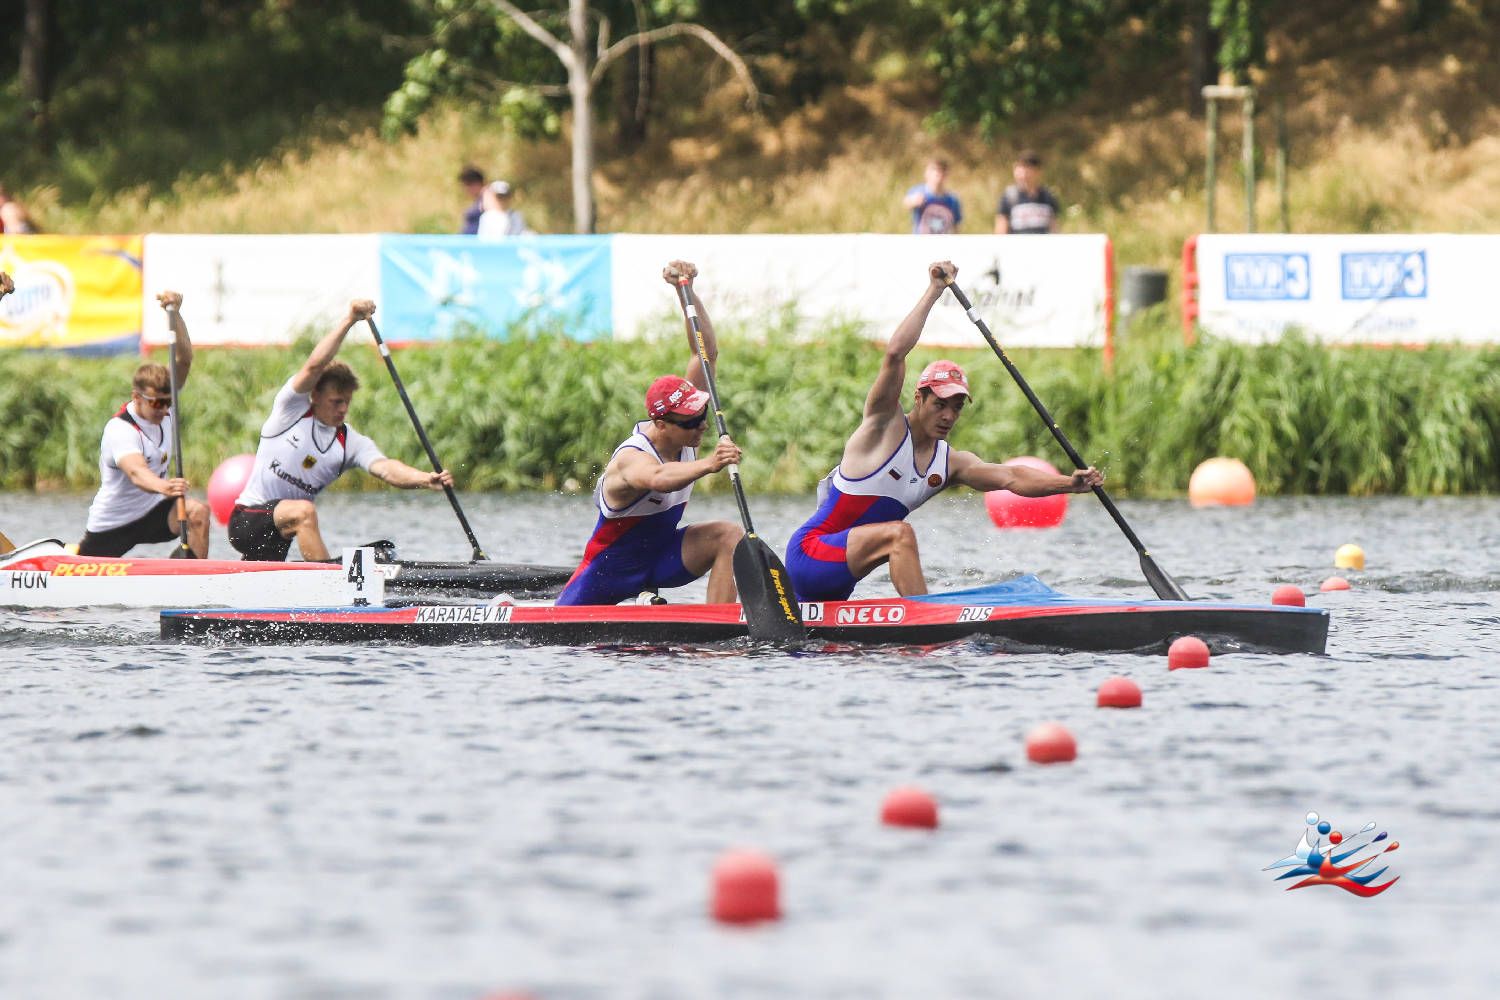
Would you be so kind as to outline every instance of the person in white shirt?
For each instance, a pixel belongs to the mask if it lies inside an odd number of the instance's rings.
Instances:
[[[107,422],[101,440],[100,487],[88,511],[85,534],[77,549],[80,556],[123,557],[134,545],[169,541],[179,537],[178,497],[185,498],[189,547],[199,559],[208,556],[209,508],[204,502],[186,495],[190,484],[183,478],[169,477],[172,442],[172,380],[165,365],[143,362],[133,374],[131,399]],[[167,312],[176,343],[176,383],[180,388],[187,380],[193,357],[189,334],[180,314],[182,294],[166,290],[157,299]]]
[[[425,472],[385,456],[371,439],[344,424],[351,398],[361,383],[351,369],[334,358],[353,325],[372,316],[376,308],[372,300],[352,300],[348,313],[314,348],[304,365],[277,393],[270,416],[263,425],[251,475],[234,508],[228,526],[230,544],[248,560],[284,561],[294,538],[304,561],[329,559],[320,531],[314,498],[349,466],[357,466],[396,488],[441,490],[454,484],[450,472]]]
[[[483,211],[479,217],[477,235],[484,238],[526,235],[532,234],[519,210],[512,208],[513,190],[510,184],[504,181],[495,181],[486,187],[481,196]]]

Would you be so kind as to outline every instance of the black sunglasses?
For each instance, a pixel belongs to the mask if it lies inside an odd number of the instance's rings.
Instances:
[[[704,424],[707,418],[707,410],[705,409],[695,417],[683,421],[671,420],[664,417],[658,418],[665,422],[684,429],[696,429]]]

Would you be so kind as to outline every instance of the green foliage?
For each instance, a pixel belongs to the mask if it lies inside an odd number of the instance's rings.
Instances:
[[[1084,457],[1106,470],[1113,493],[1180,494],[1198,462],[1218,454],[1239,457],[1251,468],[1262,493],[1433,495],[1500,491],[1500,350],[1438,346],[1419,350],[1329,349],[1293,336],[1277,345],[1253,346],[1210,340],[1185,348],[1164,310],[1136,321],[1109,376],[1097,351],[1014,351],[1012,358]],[[398,352],[396,363],[436,448],[465,490],[589,489],[611,450],[642,415],[643,388],[658,374],[683,370],[687,354],[678,328],[663,325],[659,340],[581,344],[549,331],[520,333],[505,342],[477,337]],[[745,478],[753,492],[807,492],[833,466],[856,423],[883,350],[851,328],[835,329],[818,345],[794,344],[784,328],[724,332],[718,378],[732,435],[746,449]],[[0,489],[97,486],[98,439],[104,422],[127,396],[132,358],[94,359],[8,351],[0,356]],[[202,487],[218,461],[252,449],[274,393],[305,356],[306,344],[286,349],[200,350],[182,400],[187,474]],[[1000,364],[987,350],[947,352],[967,368],[976,396],[955,433],[954,445],[995,460],[1031,453],[1061,465],[1067,460]],[[375,351],[349,347],[342,353],[365,381],[348,418],[393,456],[420,467],[426,460]],[[566,373],[551,392],[537,392],[536,372]],[[920,348],[909,361],[909,379],[939,352]],[[353,473],[340,482],[344,488],[382,488],[372,478]],[[707,491],[729,488],[717,476],[701,484]]]
[[[1210,11],[1210,23],[1220,35],[1221,43],[1217,58],[1221,71],[1232,73],[1237,82],[1246,83],[1250,68],[1264,65],[1266,57],[1265,0],[1212,0]]]

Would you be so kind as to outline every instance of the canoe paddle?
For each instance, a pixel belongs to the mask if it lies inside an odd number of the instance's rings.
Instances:
[[[171,416],[172,428],[172,447],[176,478],[183,479],[183,461],[179,426],[182,409],[180,394],[181,387],[178,381],[176,345],[177,333],[174,321],[177,317],[177,308],[168,304],[165,308],[168,315],[169,330],[173,336],[169,344],[169,381],[175,413]],[[188,539],[188,524],[185,497],[179,496],[176,501],[176,512],[179,522],[179,545],[172,552],[171,559],[197,558],[196,554],[190,547]]]
[[[727,466],[738,504],[745,533],[733,553],[733,572],[750,638],[757,641],[800,642],[806,639],[806,632],[787,570],[774,552],[755,532],[748,509],[738,467],[736,463]],[[720,438],[729,437],[698,318],[689,288],[690,278],[682,277],[677,284],[679,296],[689,323],[713,407]]]
[[[367,317],[366,321],[419,439],[427,454],[435,472],[440,472],[444,469],[424,429],[395,366],[389,349],[383,340],[372,317]],[[471,545],[473,562],[484,561],[488,558],[483,551],[461,507],[453,487],[444,484],[444,491]]]
[[[1088,465],[1074,448],[1017,368],[1007,356],[964,292],[950,279],[947,286],[998,357],[1049,429],[1076,469],[1087,469]],[[1127,523],[1102,486],[1094,486],[1093,491],[1139,555],[1139,562],[1147,581],[1160,599],[1185,601],[1190,599],[1183,589],[1159,566]]]

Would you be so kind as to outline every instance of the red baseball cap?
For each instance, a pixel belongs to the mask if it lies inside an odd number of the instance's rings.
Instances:
[[[965,374],[959,365],[947,360],[939,360],[931,363],[924,368],[917,384],[918,388],[929,388],[936,395],[942,398],[947,398],[960,394],[970,396],[969,387]]]
[[[646,394],[646,405],[649,416],[656,418],[668,413],[690,416],[701,411],[709,400],[709,394],[681,376],[662,376],[653,381]]]

